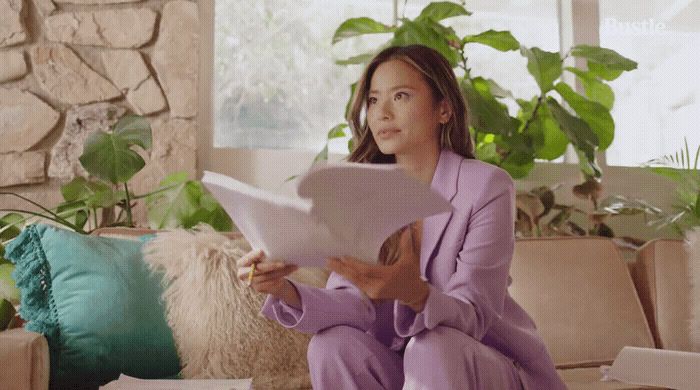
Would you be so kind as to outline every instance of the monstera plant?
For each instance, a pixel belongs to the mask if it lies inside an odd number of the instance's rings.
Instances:
[[[433,2],[426,6],[415,19],[401,18],[398,25],[386,25],[367,17],[352,18],[342,22],[335,32],[333,43],[367,34],[390,33],[392,38],[375,50],[337,61],[339,65],[366,64],[373,56],[386,47],[420,44],[433,48],[442,54],[455,69],[461,69],[464,73],[458,80],[471,112],[470,131],[474,140],[477,158],[506,169],[515,179],[526,177],[534,166],[535,159],[553,160],[563,155],[570,143],[579,155],[580,168],[584,176],[600,180],[602,173],[596,162],[595,151],[604,151],[614,139],[614,121],[610,113],[614,100],[614,94],[608,83],[627,71],[634,70],[638,64],[612,50],[588,45],[576,45],[563,55],[523,45],[508,31],[488,30],[460,36],[451,28],[441,23],[448,18],[467,17],[472,14],[463,5],[451,2]],[[527,69],[540,88],[535,96],[515,97],[495,80],[487,79],[473,73],[469,66],[468,49],[469,45],[485,45],[500,51],[519,51],[527,60]],[[582,95],[561,80],[564,72],[569,72],[581,81],[584,88]],[[328,131],[328,140],[345,137],[348,123],[343,121]],[[571,56],[587,60],[587,69],[564,66],[564,60]],[[504,102],[509,99],[514,100],[520,109],[512,115]],[[328,160],[328,148],[327,144],[313,161]],[[347,146],[351,151],[353,147],[351,140]],[[350,87],[353,94],[356,83]],[[347,118],[350,101],[345,112]]]
[[[22,214],[44,218],[65,226],[79,233],[88,234],[96,228],[119,226],[135,227],[132,211],[136,201],[143,199],[146,203],[150,227],[156,229],[178,227],[190,228],[200,222],[204,222],[221,231],[232,230],[232,221],[212,196],[204,191],[203,186],[197,181],[188,179],[186,173],[176,172],[164,178],[157,189],[145,194],[134,194],[129,188],[128,181],[145,166],[146,162],[133,148],[138,147],[147,152],[152,147],[152,134],[150,125],[144,116],[126,115],[118,120],[108,132],[94,132],[86,140],[82,154],[79,158],[80,164],[89,174],[89,178],[78,177],[60,187],[64,201],[54,208],[49,209],[21,195],[10,192],[0,192],[0,195],[15,196],[35,206],[38,210],[0,209],[12,213],[4,216],[5,226],[0,225],[0,234],[22,224],[27,219]]]

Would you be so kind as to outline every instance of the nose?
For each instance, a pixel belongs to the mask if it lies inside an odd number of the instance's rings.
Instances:
[[[380,119],[390,119],[393,115],[393,113],[390,99],[380,99],[377,104],[379,105],[379,112],[378,112]]]

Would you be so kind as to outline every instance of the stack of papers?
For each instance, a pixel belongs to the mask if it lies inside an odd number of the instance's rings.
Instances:
[[[203,390],[252,390],[252,378],[244,379],[176,379],[172,380],[150,379],[139,379],[121,374],[119,378],[99,388],[101,390],[178,390],[182,389]]]
[[[619,353],[611,366],[602,366],[603,381],[614,380],[624,383],[645,386],[653,386],[683,390],[691,390],[700,388],[700,353],[625,346]]]
[[[270,260],[280,260],[301,266],[324,266],[328,257],[351,256],[370,263],[376,262],[382,245],[390,235],[404,226],[423,218],[451,211],[453,206],[428,184],[411,177],[401,168],[394,164],[372,164],[341,162],[313,166],[309,171],[300,177],[297,183],[296,196],[290,197],[269,192],[214,172],[205,171],[202,180],[203,184],[219,202],[254,249],[263,249]]]

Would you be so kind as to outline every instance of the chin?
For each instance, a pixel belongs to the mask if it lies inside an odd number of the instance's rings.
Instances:
[[[379,150],[384,154],[387,155],[394,155],[398,152],[400,152],[400,148],[398,148],[393,145],[378,145]]]

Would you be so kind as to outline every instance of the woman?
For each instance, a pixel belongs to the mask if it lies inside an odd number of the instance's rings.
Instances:
[[[386,240],[380,252],[379,264],[368,264],[351,257],[331,258],[328,263],[331,273],[325,289],[314,288],[285,279],[297,266],[276,262],[264,262],[264,252],[252,251],[239,260],[239,279],[246,280],[252,264],[257,267],[250,287],[269,295],[262,309],[263,314],[288,328],[314,334],[307,351],[313,387],[320,389],[465,389],[565,389],[530,317],[507,293],[509,269],[514,247],[514,188],[512,179],[504,170],[475,159],[469,132],[466,106],[453,71],[447,60],[433,49],[418,45],[386,48],[370,62],[358,83],[349,118],[356,147],[347,160],[355,162],[399,164],[410,175],[425,182],[451,202],[454,211],[429,217],[397,232]]]

